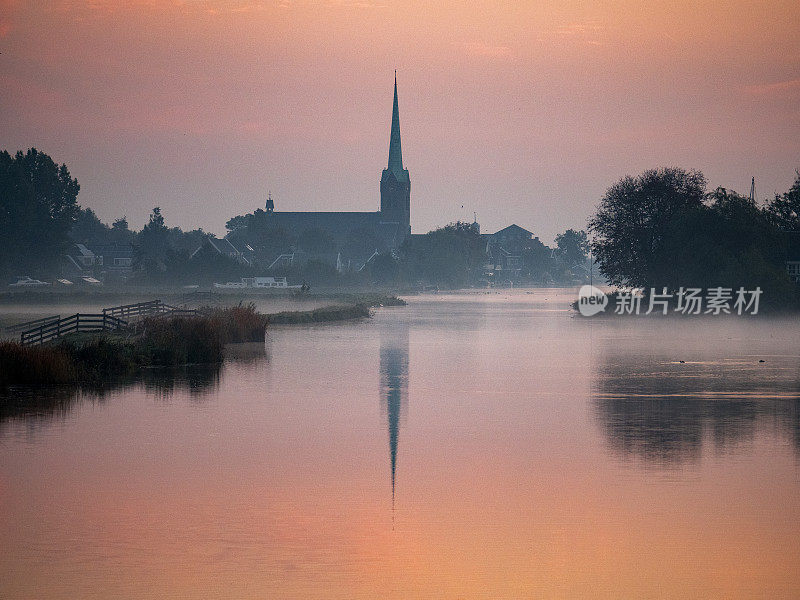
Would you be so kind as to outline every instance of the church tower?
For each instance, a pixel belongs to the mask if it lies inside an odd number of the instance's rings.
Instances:
[[[388,165],[383,171],[380,183],[381,209],[381,222],[399,225],[399,234],[401,239],[410,234],[410,179],[408,170],[403,168],[401,146],[396,72],[395,72],[394,95]]]

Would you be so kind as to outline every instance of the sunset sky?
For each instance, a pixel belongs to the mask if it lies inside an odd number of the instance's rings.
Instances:
[[[747,194],[752,175],[761,199],[789,189],[800,163],[800,4],[795,0],[704,2],[671,1],[444,2],[244,0],[56,1],[0,0],[0,149],[14,151],[34,146],[67,165],[81,184],[80,202],[108,221],[124,214],[139,229],[153,206],[161,206],[169,224],[223,233],[226,219],[262,206],[270,190],[279,210],[378,210],[380,173],[388,154],[393,72],[397,68],[404,162],[412,178],[412,230],[419,232],[476,214],[485,232],[516,222],[548,242],[567,227],[582,228],[605,189],[621,176],[663,165],[702,169],[712,187],[721,185]]]

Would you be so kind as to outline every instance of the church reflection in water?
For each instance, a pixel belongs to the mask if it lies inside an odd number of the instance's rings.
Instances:
[[[387,421],[389,443],[392,493],[392,505],[394,505],[400,423],[401,418],[405,418],[408,401],[409,332],[407,325],[382,332],[380,343],[380,388],[382,411]]]

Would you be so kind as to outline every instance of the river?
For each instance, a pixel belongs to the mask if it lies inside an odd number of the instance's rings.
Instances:
[[[408,306],[378,309],[368,321],[270,328],[265,346],[234,348],[219,373],[192,373],[167,383],[161,378],[83,395],[30,392],[34,409],[0,414],[0,598],[712,598],[798,598],[800,591],[800,327],[796,318],[709,317],[581,318],[568,309],[574,291],[539,289],[410,297]]]

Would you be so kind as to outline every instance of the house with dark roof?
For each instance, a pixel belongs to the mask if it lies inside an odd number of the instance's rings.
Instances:
[[[129,244],[73,244],[63,256],[61,272],[66,279],[86,277],[95,278],[103,282],[109,280],[124,281],[132,272],[134,253],[133,247]]]
[[[95,244],[91,245],[91,249],[95,256],[99,257],[99,264],[101,268],[94,271],[98,274],[104,282],[108,279],[125,280],[131,274],[133,269],[134,249],[131,244],[127,244],[111,243],[112,244]]]
[[[531,241],[535,239],[533,233],[515,224],[513,224],[492,234],[480,234],[486,243],[486,252],[488,259],[486,269],[487,275],[491,275],[496,279],[511,280],[518,279],[523,269],[523,260],[522,255],[525,249],[530,246]]]
[[[242,264],[252,265],[252,261],[245,254],[226,238],[218,238],[212,235],[208,235],[203,240],[199,247],[190,255],[190,260],[199,260],[206,256],[224,256]]]
[[[61,270],[62,275],[67,278],[74,277],[79,277],[93,274],[95,267],[98,262],[98,257],[84,244],[73,244],[67,250],[63,256]]]

